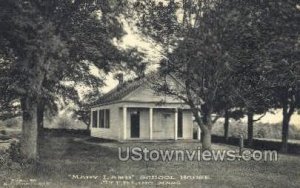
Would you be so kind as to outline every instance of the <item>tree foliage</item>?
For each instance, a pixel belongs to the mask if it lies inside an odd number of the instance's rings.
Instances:
[[[163,74],[172,74],[181,79],[185,89],[180,91],[166,83],[160,87],[162,91],[182,99],[195,110],[194,115],[204,133],[210,128],[213,121],[211,113],[220,113],[229,109],[242,109],[248,114],[249,122],[254,122],[253,114],[262,114],[272,108],[283,108],[283,127],[288,127],[290,117],[298,106],[299,100],[299,5],[295,0],[283,1],[190,1],[177,1],[176,5],[190,5],[188,6],[176,6],[177,23],[172,24],[182,26],[177,32],[172,32],[177,44],[175,49],[164,62],[162,69]],[[162,23],[154,23],[149,19],[148,8],[143,8],[148,11],[140,22],[146,22],[144,32],[155,38],[164,31],[164,28],[158,28],[154,25],[164,25],[164,21],[168,16],[161,19],[152,19]],[[154,12],[161,6],[154,3],[149,6]],[[287,130],[283,128],[283,141],[286,140]],[[186,19],[195,24],[185,24]],[[184,19],[181,23],[179,18],[181,15]],[[162,37],[173,38],[166,34]],[[166,15],[168,5],[164,8]],[[183,14],[177,14],[180,9]],[[164,15],[156,13],[155,16]],[[151,8],[156,5],[158,8]]]
[[[0,26],[1,57],[4,62],[8,62],[7,71],[1,70],[1,82],[3,86],[5,94],[1,95],[1,99],[8,103],[14,99],[20,99],[21,109],[23,113],[23,152],[26,157],[36,159],[36,136],[37,124],[42,122],[44,106],[48,106],[51,109],[55,109],[56,105],[55,101],[61,96],[66,100],[74,101],[78,103],[79,100],[78,93],[74,87],[74,83],[78,83],[95,88],[103,85],[103,79],[91,74],[91,67],[95,67],[106,73],[118,67],[124,67],[124,63],[130,62],[129,67],[140,66],[135,62],[138,62],[136,50],[123,50],[115,46],[112,41],[120,39],[125,34],[118,19],[118,15],[122,9],[119,3],[115,1],[100,1],[90,0],[86,1],[78,0],[64,0],[52,1],[30,0],[25,1],[15,0],[11,1],[1,1],[0,6],[3,11],[0,15],[1,19]]]

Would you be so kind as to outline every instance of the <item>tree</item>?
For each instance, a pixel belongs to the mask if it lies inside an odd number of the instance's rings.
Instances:
[[[299,81],[299,67],[297,62],[299,51],[298,33],[299,29],[299,4],[293,0],[288,1],[277,1],[245,2],[241,3],[237,1],[234,12],[234,17],[233,22],[227,26],[223,33],[225,38],[232,41],[226,47],[230,58],[230,67],[235,75],[237,81],[236,85],[238,86],[236,92],[240,97],[244,104],[244,108],[246,109],[248,118],[248,144],[252,146],[253,138],[253,123],[257,120],[253,120],[254,114],[263,114],[258,120],[271,108],[283,108],[283,124],[282,139],[283,143],[282,150],[287,151],[288,125],[291,116],[298,105]],[[232,36],[233,32],[236,36],[233,38],[227,36]]]
[[[243,109],[248,117],[248,143],[252,146],[253,138],[253,123],[263,117],[270,108],[283,107],[283,148],[286,148],[289,119],[299,104],[299,63],[296,59],[299,59],[299,5],[296,0],[282,1],[202,1],[194,1],[185,0],[181,1],[171,1],[166,4],[162,2],[158,3],[154,1],[137,3],[137,7],[141,7],[138,26],[142,28],[142,33],[161,43],[169,49],[169,45],[172,44],[172,50],[166,50],[167,62],[163,67],[163,72],[174,74],[183,79],[186,91],[176,92],[167,86],[161,86],[162,90],[169,90],[169,94],[182,98],[195,109],[196,120],[201,117],[204,123],[211,124],[210,114],[228,110],[230,107]],[[223,103],[227,101],[234,96],[233,104],[227,106],[217,104],[217,100],[224,96]],[[228,92],[220,92],[229,85],[234,85]],[[232,76],[218,77],[214,76],[225,72]],[[221,83],[227,81],[227,85],[217,84],[219,78]],[[254,119],[254,114],[262,114],[258,119]],[[190,101],[185,96],[190,95]],[[203,80],[201,84],[195,82]],[[206,91],[199,91],[199,87]],[[204,133],[208,131],[203,127]],[[201,110],[201,116],[197,117]]]
[[[10,92],[7,90],[8,86],[8,84],[11,80],[9,78],[9,71],[11,67],[11,62],[8,60],[4,59],[0,59],[0,119],[4,120],[7,119],[15,117],[19,115],[20,115],[19,105],[17,103],[16,105],[17,97],[14,93]],[[1,51],[0,53],[1,55]]]
[[[281,150],[286,153],[288,149],[288,141],[289,123],[292,116],[296,109],[300,107],[300,88],[299,81],[300,75],[299,54],[299,32],[300,28],[299,19],[300,14],[299,7],[299,2],[294,0],[289,0],[287,1],[265,2],[265,6],[269,8],[263,10],[261,16],[264,21],[261,25],[260,32],[265,34],[265,41],[264,47],[267,59],[266,63],[261,67],[262,75],[267,79],[268,87],[272,92],[273,108],[283,108],[282,133],[282,145]]]
[[[204,135],[202,142],[205,149],[210,149],[211,145],[211,127],[213,123],[218,118],[212,118],[212,113],[217,110],[215,107],[217,92],[219,92],[222,84],[227,78],[218,81],[217,77],[222,76],[227,69],[221,61],[221,51],[220,47],[217,43],[217,39],[211,32],[217,33],[212,24],[212,14],[207,14],[206,19],[202,19],[203,12],[211,7],[213,1],[194,1],[185,0],[177,2],[171,1],[167,3],[151,1],[140,1],[134,4],[138,12],[136,19],[138,19],[137,26],[141,28],[142,34],[149,36],[164,47],[164,51],[162,55],[166,57],[165,64],[161,66],[162,75],[174,75],[180,78],[184,89],[174,88],[166,82],[162,83],[160,82],[154,83],[156,90],[178,98],[184,101],[190,106],[197,121]],[[179,10],[183,14],[177,14]]]
[[[22,152],[26,159],[37,160],[37,144],[38,124],[42,122],[42,110],[44,101],[53,101],[53,95],[58,92],[73,91],[71,87],[63,85],[61,81],[76,81],[80,80],[88,83],[94,86],[103,83],[89,73],[89,65],[93,65],[107,73],[112,66],[123,58],[123,52],[111,43],[111,39],[115,38],[119,38],[124,34],[121,26],[116,18],[118,13],[119,7],[113,6],[107,1],[82,1],[78,0],[72,1],[46,1],[32,0],[24,1],[14,0],[12,1],[1,1],[0,5],[2,10],[6,10],[1,15],[1,27],[0,36],[2,57],[9,59],[11,63],[8,79],[5,83],[7,87],[6,91],[13,93],[20,100],[23,117]],[[38,111],[40,115],[38,119]]]
[[[174,88],[166,82],[159,89],[169,95],[173,96],[182,100],[190,106],[196,121],[203,132],[202,147],[205,149],[211,149],[211,132],[213,123],[217,120],[219,116],[213,117],[213,113],[217,113],[220,109],[219,106],[219,97],[228,82],[230,78],[230,74],[228,74],[228,69],[223,61],[223,55],[217,41],[217,37],[216,37],[210,33],[211,29],[218,29],[215,27],[211,28],[210,26],[212,19],[207,22],[202,22],[201,27],[192,30],[173,53],[168,63],[162,66],[163,74],[174,75],[179,78],[183,84],[183,89]]]
[[[224,138],[226,142],[229,140],[229,135],[230,119],[232,119],[237,120],[242,118],[243,116],[244,118],[244,112],[242,110],[238,109],[225,109],[224,118]]]
[[[253,138],[253,124],[255,120],[253,118],[255,114],[264,114],[269,108],[269,95],[270,95],[266,89],[265,79],[258,70],[258,67],[265,63],[266,58],[261,47],[264,44],[265,36],[259,32],[260,17],[263,7],[260,3],[248,1],[233,1],[229,2],[223,1],[223,6],[228,8],[223,9],[227,19],[231,19],[231,21],[227,23],[228,25],[224,28],[223,35],[224,40],[222,44],[228,56],[228,64],[231,70],[234,80],[233,84],[235,85],[234,90],[237,102],[238,100],[238,106],[244,110],[248,118],[248,145],[252,146]]]
[[[260,78],[255,71],[256,66],[253,62],[262,62],[262,60],[257,61],[258,50],[251,50],[255,45],[259,45],[256,31],[256,27],[252,28],[251,24],[256,6],[250,3],[245,2],[241,3],[232,1],[231,2],[225,1],[198,1],[197,6],[187,6],[190,14],[195,18],[193,28],[190,24],[184,31],[188,34],[183,35],[183,41],[177,41],[179,44],[169,59],[165,69],[183,79],[185,85],[186,91],[182,93],[177,93],[166,86],[161,88],[169,91],[170,95],[179,96],[190,105],[194,112],[198,124],[204,124],[207,126],[200,126],[205,135],[203,141],[207,143],[208,149],[210,146],[210,132],[213,121],[211,117],[212,113],[223,114],[231,108],[241,107],[242,103],[247,104],[247,109],[251,108],[248,104],[258,102],[249,99],[251,98],[244,96],[257,89],[251,87],[255,81],[250,73],[255,73]],[[243,76],[243,71],[252,66],[254,71],[247,72],[249,73]],[[228,127],[228,118],[226,118],[225,131]],[[260,90],[256,95],[261,95]],[[247,88],[249,91],[243,93]],[[242,102],[242,99],[247,99]]]
[[[220,42],[226,53],[228,58],[228,63],[232,73],[236,81],[235,85],[237,86],[235,92],[240,99],[247,113],[248,119],[248,144],[252,146],[253,138],[253,123],[263,117],[266,112],[271,108],[283,107],[283,112],[282,151],[287,151],[288,126],[291,115],[299,105],[299,62],[296,60],[299,59],[299,4],[293,0],[289,1],[275,1],[277,2],[265,1],[257,2],[245,1],[229,2],[223,1],[222,5],[224,17],[227,25],[222,32],[224,40]],[[254,114],[261,114],[263,115],[254,121]],[[232,22],[226,22],[226,18],[230,18]]]

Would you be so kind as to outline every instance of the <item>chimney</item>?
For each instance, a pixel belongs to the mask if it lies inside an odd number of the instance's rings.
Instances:
[[[123,84],[124,82],[124,78],[123,73],[119,73],[115,75],[115,77],[119,82],[119,86]]]

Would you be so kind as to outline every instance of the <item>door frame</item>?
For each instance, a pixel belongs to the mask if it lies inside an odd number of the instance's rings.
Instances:
[[[135,111],[130,112],[130,138],[140,138],[140,112],[137,110]],[[134,123],[133,121],[133,117],[136,116],[137,120],[137,124],[136,125],[132,124]]]
[[[178,138],[183,138],[184,129],[183,126],[183,111],[182,109],[178,109],[177,114],[178,112],[177,117],[177,133],[176,133]]]

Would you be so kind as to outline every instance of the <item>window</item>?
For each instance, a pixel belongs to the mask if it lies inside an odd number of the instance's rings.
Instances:
[[[178,125],[177,134],[180,139],[183,135],[183,113],[181,109],[178,109]]]
[[[99,126],[100,128],[104,128],[104,110],[99,110]]]
[[[92,111],[92,127],[95,128],[97,127],[97,111]]]
[[[109,109],[101,109],[103,110],[99,110],[99,127],[102,128],[110,128],[110,123],[109,125],[110,119],[110,113]]]

